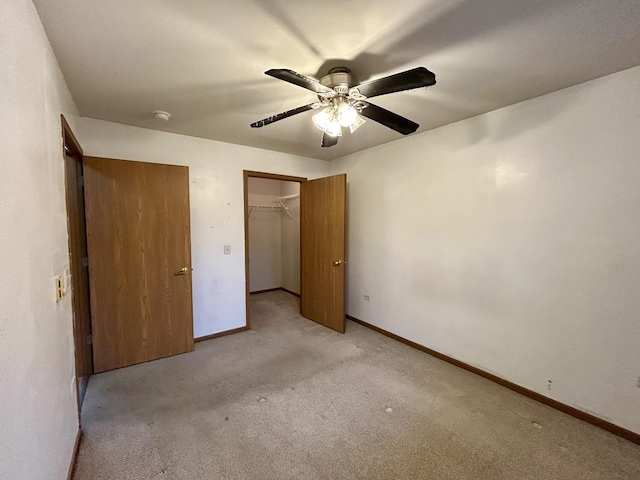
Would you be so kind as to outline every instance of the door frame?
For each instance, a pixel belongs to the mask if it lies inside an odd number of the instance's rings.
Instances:
[[[245,246],[244,250],[245,256],[245,290],[246,330],[250,329],[250,279],[249,256],[249,218],[248,211],[249,207],[248,196],[248,183],[249,177],[269,179],[302,183],[307,181],[307,178],[255,171],[243,170],[244,205],[244,240]]]
[[[65,200],[67,216],[67,225],[70,272],[73,272],[74,266],[82,263],[83,259],[78,257],[77,253],[72,245],[76,239],[70,225],[71,221],[70,206],[68,202],[68,191],[70,186],[67,182],[67,156],[75,157],[82,166],[84,157],[83,150],[65,118],[62,114],[61,117],[62,143],[62,155],[65,173]],[[83,360],[79,358],[79,351],[77,343],[83,340],[78,338],[82,333],[79,328],[78,319],[80,308],[80,302],[79,289],[76,283],[77,279],[71,276],[72,323],[74,343],[74,366],[76,381],[76,397],[79,417],[81,412],[84,395],[80,395],[81,390],[85,391],[90,377],[94,372],[92,360],[88,367],[89,373],[82,376],[81,383],[76,380],[79,378],[78,363]],[[89,300],[88,305],[88,316],[85,320],[89,332],[91,332],[91,305]],[[86,244],[86,221],[82,221],[82,227],[85,231],[85,246]],[[91,344],[87,342],[87,347],[91,353],[93,359],[93,349]],[[87,282],[87,295],[89,295],[89,286]]]

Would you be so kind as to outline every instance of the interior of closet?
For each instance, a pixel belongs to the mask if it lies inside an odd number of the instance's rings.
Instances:
[[[300,294],[300,202],[299,198],[300,186],[298,182],[252,177],[248,177],[248,184],[249,276],[250,293],[254,293],[281,288],[295,294]]]

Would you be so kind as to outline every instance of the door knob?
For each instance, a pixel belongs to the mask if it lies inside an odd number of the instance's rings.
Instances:
[[[188,267],[184,267],[178,271],[175,272],[174,275],[184,275],[188,273],[189,269]]]
[[[341,260],[336,260],[338,261],[334,261],[333,264],[334,266],[338,266],[342,264],[344,262]]]

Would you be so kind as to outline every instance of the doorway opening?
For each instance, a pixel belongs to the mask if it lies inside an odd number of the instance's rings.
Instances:
[[[71,278],[70,282],[72,302],[73,330],[76,378],[76,389],[79,414],[81,410],[90,375],[94,373],[91,328],[90,296],[87,247],[86,222],[84,198],[83,153],[82,149],[65,118],[61,115],[63,143],[63,156],[65,164],[65,182],[68,228],[70,269]]]
[[[250,329],[250,294],[281,290],[300,297],[300,183],[307,180],[304,178],[249,171],[244,171],[245,229],[246,318],[246,326]]]
[[[250,251],[251,245],[249,222],[250,215],[258,211],[262,198],[256,197],[254,204],[249,202],[249,181],[252,178],[278,180],[288,182],[297,182],[299,186],[299,280],[300,312],[302,316],[344,334],[345,328],[346,203],[346,175],[342,174],[308,180],[303,178],[249,171],[244,171],[245,241],[245,271],[246,329],[250,328],[250,292],[260,290],[270,290],[252,283]],[[290,190],[276,187],[270,204],[262,204],[265,210],[288,214],[289,208],[285,202],[296,199],[296,194]],[[283,285],[271,287],[280,290]]]

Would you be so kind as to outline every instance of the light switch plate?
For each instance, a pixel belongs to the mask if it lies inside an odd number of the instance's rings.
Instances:
[[[231,246],[229,245],[224,245],[224,254],[226,255],[230,255],[231,253]]]

